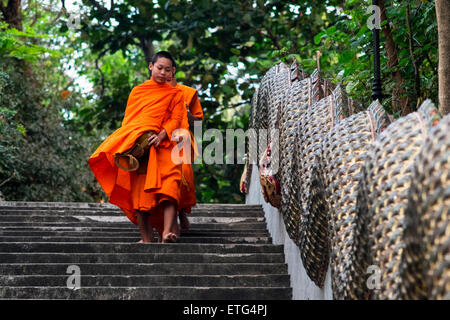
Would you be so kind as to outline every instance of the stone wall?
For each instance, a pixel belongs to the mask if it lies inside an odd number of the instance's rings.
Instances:
[[[249,191],[246,197],[246,204],[261,204],[265,213],[268,228],[274,244],[279,244],[284,245],[285,260],[288,265],[288,271],[291,277],[291,285],[293,289],[293,300],[332,300],[332,295],[330,269],[328,271],[323,289],[318,287],[307,275],[302,263],[299,248],[290,238],[287,233],[282,216],[276,208],[265,202],[261,190],[258,167],[253,165]]]

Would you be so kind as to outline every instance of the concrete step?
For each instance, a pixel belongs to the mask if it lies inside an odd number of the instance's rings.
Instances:
[[[209,204],[198,204],[189,215],[191,229],[182,233],[178,243],[170,244],[151,243],[147,244],[136,243],[140,238],[139,231],[117,207],[109,204],[83,203],[0,202],[0,299],[187,299],[239,300],[292,299],[292,291],[282,246],[272,244],[261,206]],[[68,266],[79,266],[81,273],[81,288],[75,291],[67,288]]]
[[[0,235],[21,235],[25,236],[30,235],[41,236],[50,235],[75,235],[83,235],[114,236],[118,235],[131,236],[140,235],[139,231],[136,226],[122,227],[124,228],[104,227],[95,228],[87,227],[48,227],[44,226],[32,227],[18,227],[10,226],[8,227],[0,227]],[[266,230],[228,230],[200,229],[195,228],[181,232],[181,236],[249,236],[247,235],[256,236],[269,236],[269,232]]]
[[[90,214],[109,215],[113,216],[120,215],[125,215],[122,211],[115,209],[100,209],[98,210],[94,208],[34,208],[8,207],[0,208],[0,216],[9,215],[29,215],[33,214],[52,215],[72,215],[78,213],[82,215],[85,214],[89,215]]]
[[[105,287],[131,287],[188,286],[211,287],[235,287],[239,286],[248,287],[289,287],[290,283],[290,277],[286,274],[270,274],[268,275],[177,275],[97,275],[82,275],[81,282],[81,286],[92,287],[96,286]],[[3,286],[42,287],[40,286],[53,287],[62,286],[67,285],[68,275],[22,275],[4,276],[0,275],[0,282]]]
[[[82,275],[114,275],[118,274],[139,275],[176,275],[230,275],[281,274],[287,272],[287,266],[283,263],[237,263],[235,264],[223,263],[123,263],[77,263]],[[0,274],[5,275],[65,275],[69,266],[67,263],[0,263]]]
[[[0,209],[14,208],[35,209],[56,209],[60,208],[69,209],[84,209],[107,210],[116,210],[121,211],[118,207],[109,203],[93,203],[71,202],[33,202],[11,201],[0,201]],[[208,204],[202,203],[204,204],[198,204],[191,209],[194,210],[258,210],[262,209],[262,205],[236,204],[218,204],[214,203]]]
[[[47,241],[52,242],[135,242],[141,239],[140,235],[136,234],[137,235],[129,237],[117,236],[112,237],[104,236],[100,237],[92,236],[77,236],[75,237],[61,236],[0,236],[0,242],[36,242],[40,241],[43,242]],[[225,237],[221,236],[217,237],[205,237],[180,237],[177,243],[271,243],[271,238],[267,237],[254,237],[250,236],[246,237]]]
[[[209,253],[117,253],[113,254],[109,253],[56,253],[52,252],[32,253],[6,253],[0,252],[0,261],[3,263],[67,263],[71,264],[84,263],[184,263],[182,262],[191,263],[284,263],[284,255],[280,253],[267,253],[269,254],[253,253],[223,254]]]
[[[45,222],[40,221],[24,222],[6,222],[0,221],[0,229],[7,227],[68,227],[72,228],[77,227],[113,227],[136,228],[130,221],[126,222],[100,222],[96,221],[88,222]],[[192,230],[202,229],[223,230],[251,230],[249,229],[258,230],[266,230],[266,222],[256,222],[252,223],[242,222],[237,223],[200,223],[192,224]]]
[[[22,252],[20,253],[31,252],[54,252],[75,253],[79,252],[84,253],[208,253],[225,254],[248,253],[283,253],[283,246],[270,244],[200,244],[166,243],[168,244],[152,243],[141,244],[137,243],[75,243],[53,242],[18,242],[0,243],[0,252],[7,253]]]
[[[71,237],[83,236],[106,237],[133,237],[140,236],[139,230],[135,229],[136,230],[104,231],[99,231],[85,230],[81,231],[77,230],[56,230],[52,231],[46,230],[37,230],[33,229],[29,230],[20,230],[0,229],[0,236],[29,236],[46,237],[50,236]],[[194,230],[181,231],[182,237],[232,237],[244,237],[248,236],[257,237],[269,237],[269,232],[262,230],[231,231],[211,230],[202,231]]]
[[[74,300],[78,299],[113,300],[128,300],[132,299],[145,300],[184,300],[187,298],[194,300],[286,300],[292,298],[292,292],[291,288],[283,287],[126,287],[82,287],[77,290],[72,290],[65,287],[0,287],[0,296],[3,299],[69,299]]]
[[[21,208],[12,207],[8,208],[0,208],[0,216],[13,215],[58,215],[62,216],[81,215],[116,216],[124,216],[123,211],[112,209],[104,209],[100,210],[80,208],[43,208],[39,209],[31,208]],[[264,215],[262,210],[229,210],[225,209],[219,210],[214,210],[198,209],[192,211],[187,217],[191,217],[203,216],[208,217],[263,217]]]
[[[44,215],[6,215],[1,217],[1,222],[87,222],[91,221],[100,222],[119,222],[130,223],[130,220],[125,216],[110,216],[80,215],[76,216]],[[189,221],[191,224],[214,223],[248,223],[263,222],[266,220],[262,217],[190,217]]]

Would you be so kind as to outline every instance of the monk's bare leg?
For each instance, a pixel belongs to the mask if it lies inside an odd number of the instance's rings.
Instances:
[[[180,228],[178,224],[177,218],[175,216],[175,220],[172,227],[171,232],[175,234],[178,237],[176,238],[180,237]]]
[[[149,237],[151,240],[152,243],[154,239],[154,232],[155,230],[150,222],[150,218],[148,218],[148,225],[147,229],[148,231]],[[157,234],[159,235],[159,233]],[[159,240],[159,236],[158,237]],[[159,242],[161,241],[157,241]]]
[[[152,242],[153,238],[153,229],[150,227],[149,229],[149,215],[146,213],[138,212],[137,215],[138,221],[138,225],[140,230],[142,241],[143,243],[147,243]]]
[[[190,228],[190,223],[187,216],[186,212],[183,209],[179,211],[179,216],[181,231],[189,230]]]
[[[177,213],[174,204],[169,202],[165,205],[164,210],[164,229],[162,237],[162,242],[165,243],[170,242],[174,242],[178,239],[177,238],[176,234],[172,232],[172,229],[175,222],[176,224],[176,215]]]

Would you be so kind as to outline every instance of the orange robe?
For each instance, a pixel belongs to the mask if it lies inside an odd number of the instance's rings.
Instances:
[[[191,213],[191,207],[196,205],[195,185],[192,164],[183,162],[182,167],[182,172],[183,178],[181,187],[180,208],[184,209],[187,213]],[[179,84],[175,87],[181,89],[183,92],[184,100],[186,108],[191,112],[191,114],[198,118],[203,119],[203,112],[198,97],[197,90],[190,87]],[[186,111],[182,123],[182,129],[190,130]],[[194,153],[196,142],[192,133],[190,133],[190,144],[192,148],[191,154]],[[191,163],[192,163],[194,156],[191,156]]]
[[[171,159],[172,148],[177,146],[176,142],[171,141],[172,132],[176,129],[181,127],[181,122],[186,112],[184,104],[182,91],[166,83],[160,84],[151,79],[133,88],[130,94],[121,127],[105,139],[89,159],[89,165],[95,176],[109,198],[110,202],[118,206],[134,224],[137,224],[137,210],[150,212],[150,222],[158,231],[162,232],[163,222],[161,203],[166,200],[171,201],[178,208],[180,197],[181,173],[181,164],[174,163]],[[168,138],[164,139],[157,148],[151,145],[147,170],[147,174],[139,174],[122,170],[117,167],[114,162],[114,155],[130,149],[134,144],[137,138],[148,131],[160,132],[163,128],[166,131]]]

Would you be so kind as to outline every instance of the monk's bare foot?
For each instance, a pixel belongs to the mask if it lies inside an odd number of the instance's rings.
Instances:
[[[179,218],[181,231],[186,231],[190,229],[190,223],[186,214],[183,210],[179,212]]]
[[[169,234],[163,235],[162,239],[162,243],[174,243],[176,242],[178,238],[177,238],[176,234],[175,234],[171,232],[167,233]]]
[[[170,231],[172,232],[170,233],[173,233],[178,237],[176,238],[180,237],[180,228],[177,221],[175,221]]]
[[[151,240],[147,241],[141,240],[136,243],[151,243],[154,241]]]

